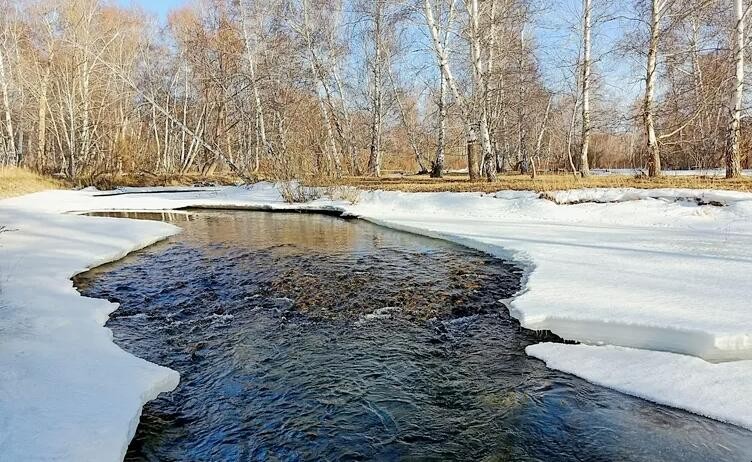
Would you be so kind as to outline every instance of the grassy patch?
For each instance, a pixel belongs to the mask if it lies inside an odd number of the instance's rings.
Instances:
[[[0,198],[12,197],[40,191],[54,189],[61,189],[69,187],[67,183],[63,181],[40,175],[25,169],[15,168],[0,168]]]

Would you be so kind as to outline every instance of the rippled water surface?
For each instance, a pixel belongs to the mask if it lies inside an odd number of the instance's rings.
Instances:
[[[752,460],[752,433],[623,395],[546,368],[542,362],[525,356],[524,347],[541,339],[512,321],[502,301],[518,291],[520,275],[516,268],[477,252],[447,243],[384,229],[367,223],[323,216],[253,212],[205,212],[188,214],[131,214],[126,216],[171,221],[186,230],[174,238],[76,278],[83,294],[113,300],[122,304],[108,322],[117,343],[127,351],[181,372],[180,387],[147,405],[126,460],[193,461],[277,460],[292,461],[347,460],[406,460],[679,461]]]

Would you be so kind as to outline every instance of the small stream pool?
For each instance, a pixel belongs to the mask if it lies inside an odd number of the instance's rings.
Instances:
[[[526,345],[549,339],[523,329],[509,315],[503,302],[521,288],[519,268],[457,245],[382,228],[368,223],[327,216],[229,211],[166,214],[107,214],[111,216],[169,221],[184,228],[183,234],[75,278],[82,294],[121,303],[109,322],[117,344],[130,353],[181,372],[180,387],[146,405],[126,461],[343,461],[347,460],[484,461],[749,461],[752,457],[752,433],[678,410],[651,404],[546,368],[543,363],[524,354]]]

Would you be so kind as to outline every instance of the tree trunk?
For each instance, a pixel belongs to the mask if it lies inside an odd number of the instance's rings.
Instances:
[[[439,30],[434,17],[433,8],[430,0],[424,0],[424,11],[426,20],[432,39],[433,44],[439,67],[443,74],[445,80],[459,106],[465,130],[466,142],[468,146],[467,152],[468,156],[468,172],[470,181],[476,181],[480,178],[480,173],[474,151],[469,147],[477,141],[476,132],[472,122],[470,110],[468,102],[459,89],[450,67],[447,52],[446,40],[448,39],[449,33],[448,29],[443,44],[439,36]],[[454,2],[450,2],[449,23],[453,15]]]
[[[15,135],[11,113],[9,94],[8,76],[5,69],[3,50],[0,50],[0,89],[3,105],[4,119],[7,137],[6,146],[5,161],[11,164],[15,164],[17,159],[17,154],[15,142]]]
[[[89,149],[91,136],[90,117],[90,100],[91,98],[90,91],[91,65],[89,57],[88,45],[84,49],[84,58],[81,77],[82,81],[81,95],[82,99],[82,103],[81,146],[78,158],[84,162],[88,162]],[[73,162],[70,163],[69,178],[74,179],[78,173]]]
[[[381,140],[383,100],[382,87],[382,40],[381,36],[383,5],[383,0],[375,0],[374,22],[373,38],[375,50],[374,49],[373,76],[372,111],[370,152],[368,166],[369,175],[377,177],[381,175]]]
[[[653,112],[658,48],[660,11],[661,5],[660,0],[652,0],[651,7],[650,37],[647,57],[646,76],[646,86],[643,109],[644,122],[647,140],[648,160],[648,173],[650,177],[658,177],[661,173],[661,166],[660,151],[654,123],[654,116]]]
[[[549,117],[552,103],[553,96],[549,96],[543,119],[542,118],[541,124],[536,142],[536,148],[535,146],[534,156],[538,157],[540,155],[542,144]]]
[[[529,154],[525,146],[526,136],[524,130],[525,122],[524,118],[525,96],[525,91],[524,62],[525,56],[524,51],[525,49],[524,24],[520,32],[520,52],[518,58],[518,103],[517,126],[518,131],[517,160],[520,167],[520,172],[524,174],[528,172],[529,168]]]
[[[443,175],[445,160],[446,124],[447,114],[446,89],[446,84],[443,75],[443,71],[440,71],[439,81],[440,80],[439,92],[438,113],[439,118],[438,125],[438,130],[436,156],[432,166],[431,177],[436,178],[441,178]]]
[[[47,65],[44,74],[40,83],[40,94],[38,102],[37,140],[35,163],[38,169],[44,170],[45,166],[47,127],[47,108],[48,104],[47,97],[47,93],[50,71],[49,65]]]
[[[567,138],[567,154],[569,165],[572,173],[576,178],[578,171],[574,163],[573,158],[572,150],[572,146],[576,124],[577,111],[579,104],[579,98],[575,98],[574,105],[572,111],[572,115],[570,121]]]
[[[741,176],[740,141],[741,119],[741,115],[743,100],[744,66],[744,25],[745,27],[743,1],[741,0],[735,0],[736,25],[734,49],[735,70],[734,92],[732,100],[731,119],[728,128],[726,147],[725,151],[726,163],[726,178],[736,178]]]
[[[475,99],[480,105],[478,126],[480,134],[480,140],[482,164],[482,168],[488,180],[493,182],[496,178],[496,171],[490,137],[488,118],[488,88],[482,60],[483,53],[480,32],[480,12],[478,0],[470,0],[470,6],[469,10],[471,23],[471,50],[473,65],[474,90],[480,93],[480,98]],[[492,20],[490,37],[493,37],[495,28],[494,23],[495,1],[491,6]],[[486,69],[490,70],[493,54],[489,51]]]
[[[475,138],[474,132],[468,136],[467,147],[467,157],[468,169],[470,173],[470,181],[477,181],[480,177],[479,172],[478,157],[476,151],[477,140]]]
[[[582,142],[581,147],[579,172],[584,177],[589,176],[590,172],[588,156],[591,130],[590,117],[590,85],[591,63],[591,0],[583,0],[583,52],[582,75]]]

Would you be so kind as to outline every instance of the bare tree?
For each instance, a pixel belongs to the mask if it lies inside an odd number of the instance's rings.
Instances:
[[[239,0],[239,6],[241,10],[241,24],[245,46],[245,54],[248,64],[248,68],[255,112],[257,134],[261,144],[269,157],[273,156],[274,150],[267,137],[265,117],[258,82],[256,70],[257,64],[257,57],[256,42],[253,38],[251,32],[251,27],[252,17],[249,8],[246,4],[247,0]],[[256,21],[260,21],[258,12],[255,13]]]
[[[477,180],[480,176],[480,172],[476,160],[473,147],[477,140],[476,129],[472,119],[472,109],[468,100],[463,93],[460,92],[457,82],[450,66],[448,50],[442,41],[440,31],[434,15],[434,7],[430,0],[424,0],[425,17],[432,39],[433,47],[439,67],[460,109],[465,131],[466,142],[468,147],[467,151],[468,163],[468,173],[471,180]]]
[[[295,27],[303,38],[309,55],[309,63],[313,77],[317,87],[315,91],[319,105],[319,109],[323,120],[326,133],[326,143],[327,157],[332,164],[336,175],[340,176],[342,172],[341,160],[334,134],[334,130],[332,124],[331,119],[337,117],[333,110],[334,106],[332,102],[331,93],[327,85],[325,71],[317,53],[314,41],[310,17],[310,9],[309,0],[302,0],[302,15],[303,19],[301,27]]]
[[[581,68],[582,74],[581,82],[582,88],[582,141],[581,146],[579,172],[584,177],[588,176],[590,172],[588,155],[589,151],[591,129],[590,112],[590,91],[591,69],[591,21],[592,7],[591,0],[583,0],[583,11],[582,44],[583,56]]]
[[[383,75],[385,54],[383,48],[383,37],[385,22],[385,0],[374,0],[368,12],[372,27],[370,33],[373,45],[373,55],[371,59],[371,115],[369,157],[368,164],[368,174],[377,177],[381,175],[383,114],[384,108]]]
[[[744,8],[742,0],[734,0],[734,8],[736,20],[734,38],[734,54],[735,70],[731,114],[731,118],[728,129],[725,158],[726,160],[726,177],[729,178],[741,177],[740,139],[741,121],[741,115],[743,100],[744,70],[744,41],[745,17],[747,10]]]
[[[447,68],[449,66],[447,52],[450,46],[451,26],[454,21],[456,0],[448,0],[446,7],[444,0],[439,0],[436,6],[438,17],[442,18],[441,10],[446,10],[446,24],[440,27],[436,22],[434,14],[434,9],[429,0],[425,0],[426,18],[434,43],[434,51],[438,59],[439,81],[438,108],[438,127],[436,155],[432,165],[431,176],[437,178],[443,177],[444,168],[447,130],[446,126],[448,114],[447,87],[447,75],[451,75],[451,70]]]
[[[17,162],[17,153],[15,143],[15,132],[13,126],[10,103],[9,74],[6,70],[5,59],[5,42],[0,47],[0,97],[2,98],[5,129],[5,155],[0,163],[7,163],[14,166]],[[6,32],[3,35],[5,39],[3,42],[7,41]]]
[[[648,169],[650,177],[660,176],[661,172],[661,165],[660,150],[656,133],[655,122],[654,118],[655,92],[657,73],[657,58],[660,34],[660,23],[662,15],[667,5],[668,0],[651,0],[650,5],[649,37],[647,57],[645,90],[643,106],[643,116],[646,135],[647,139],[648,159]]]
[[[590,168],[649,166],[651,176],[660,174],[661,168],[728,167],[730,177],[738,174],[748,148],[743,112],[745,2],[720,2],[709,0],[633,0],[638,16],[618,30],[600,26],[623,15],[607,0],[585,0],[564,19],[570,47],[555,51],[533,39],[540,3],[523,0],[287,0],[217,0],[189,3],[171,12],[164,28],[158,19],[136,9],[98,0],[0,1],[0,161],[67,175],[85,184],[104,176],[133,172],[154,175],[231,173],[236,176],[300,177],[353,174],[381,174],[384,168],[442,176],[447,169],[467,166],[470,179],[492,179],[508,166],[524,171],[577,170],[585,176]],[[645,64],[645,93],[628,103],[610,95],[615,73],[605,62],[614,57],[610,34],[623,32],[631,49]],[[551,78],[551,65],[564,69],[561,82]],[[632,149],[644,130],[647,149]],[[641,122],[629,126],[629,113]],[[634,35],[626,30],[645,23]],[[552,4],[552,13],[567,12]]]

